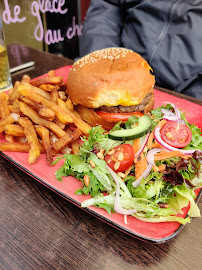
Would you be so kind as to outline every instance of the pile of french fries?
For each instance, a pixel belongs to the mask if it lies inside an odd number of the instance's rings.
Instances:
[[[2,92],[0,94],[0,131],[5,137],[6,142],[0,142],[0,151],[25,152],[29,152],[28,161],[30,165],[35,164],[42,153],[46,155],[47,164],[52,164],[54,155],[69,153],[77,154],[79,150],[79,137],[85,134],[86,136],[91,128],[87,123],[83,121],[75,110],[73,104],[66,94],[66,86],[61,76],[56,76],[54,70],[48,72],[47,76],[33,80],[32,81],[28,75],[24,75],[21,82],[17,81],[12,89],[8,93]]]

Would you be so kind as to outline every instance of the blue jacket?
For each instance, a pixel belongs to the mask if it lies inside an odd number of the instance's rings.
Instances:
[[[126,0],[92,0],[84,22],[80,45],[80,57],[95,50],[115,46],[123,47],[131,49],[140,54],[147,60],[153,69],[156,79],[156,85],[188,95],[202,100],[202,0],[196,0]]]

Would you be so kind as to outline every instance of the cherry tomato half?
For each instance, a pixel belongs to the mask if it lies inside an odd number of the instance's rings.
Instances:
[[[169,121],[163,126],[163,127],[160,131],[162,139],[168,144],[176,148],[182,148],[189,144],[191,141],[192,137],[192,133],[189,127],[185,125],[176,123],[177,122]]]
[[[132,146],[129,144],[123,144],[121,145],[116,147],[110,150],[105,156],[105,160],[110,168],[116,172],[123,172],[125,171],[133,164],[134,160],[134,152]]]
[[[125,113],[110,113],[102,111],[99,111],[99,110],[95,112],[101,117],[105,119],[110,122],[116,122],[123,121],[127,121],[129,117],[131,117],[133,115],[138,117],[139,115],[139,117],[143,116],[143,113],[139,112]]]

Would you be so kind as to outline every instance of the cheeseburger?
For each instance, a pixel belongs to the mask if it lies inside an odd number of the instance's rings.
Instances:
[[[138,112],[147,113],[153,108],[154,100],[153,87],[155,83],[155,79],[151,72],[152,70],[147,61],[138,54],[128,49],[116,47],[118,48],[109,48],[95,51],[83,57],[74,63],[67,80],[67,93],[81,117],[85,121],[93,126],[97,125],[101,125],[106,129],[111,129],[117,121],[126,121],[131,115],[134,115]]]

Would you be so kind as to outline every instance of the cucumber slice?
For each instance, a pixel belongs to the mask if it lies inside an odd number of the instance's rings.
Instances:
[[[108,134],[109,138],[115,140],[122,140],[120,141],[133,140],[139,138],[143,136],[149,132],[151,130],[152,122],[150,117],[146,115],[143,115],[143,116],[139,118],[138,124],[139,125],[131,129],[120,130],[114,131]]]

